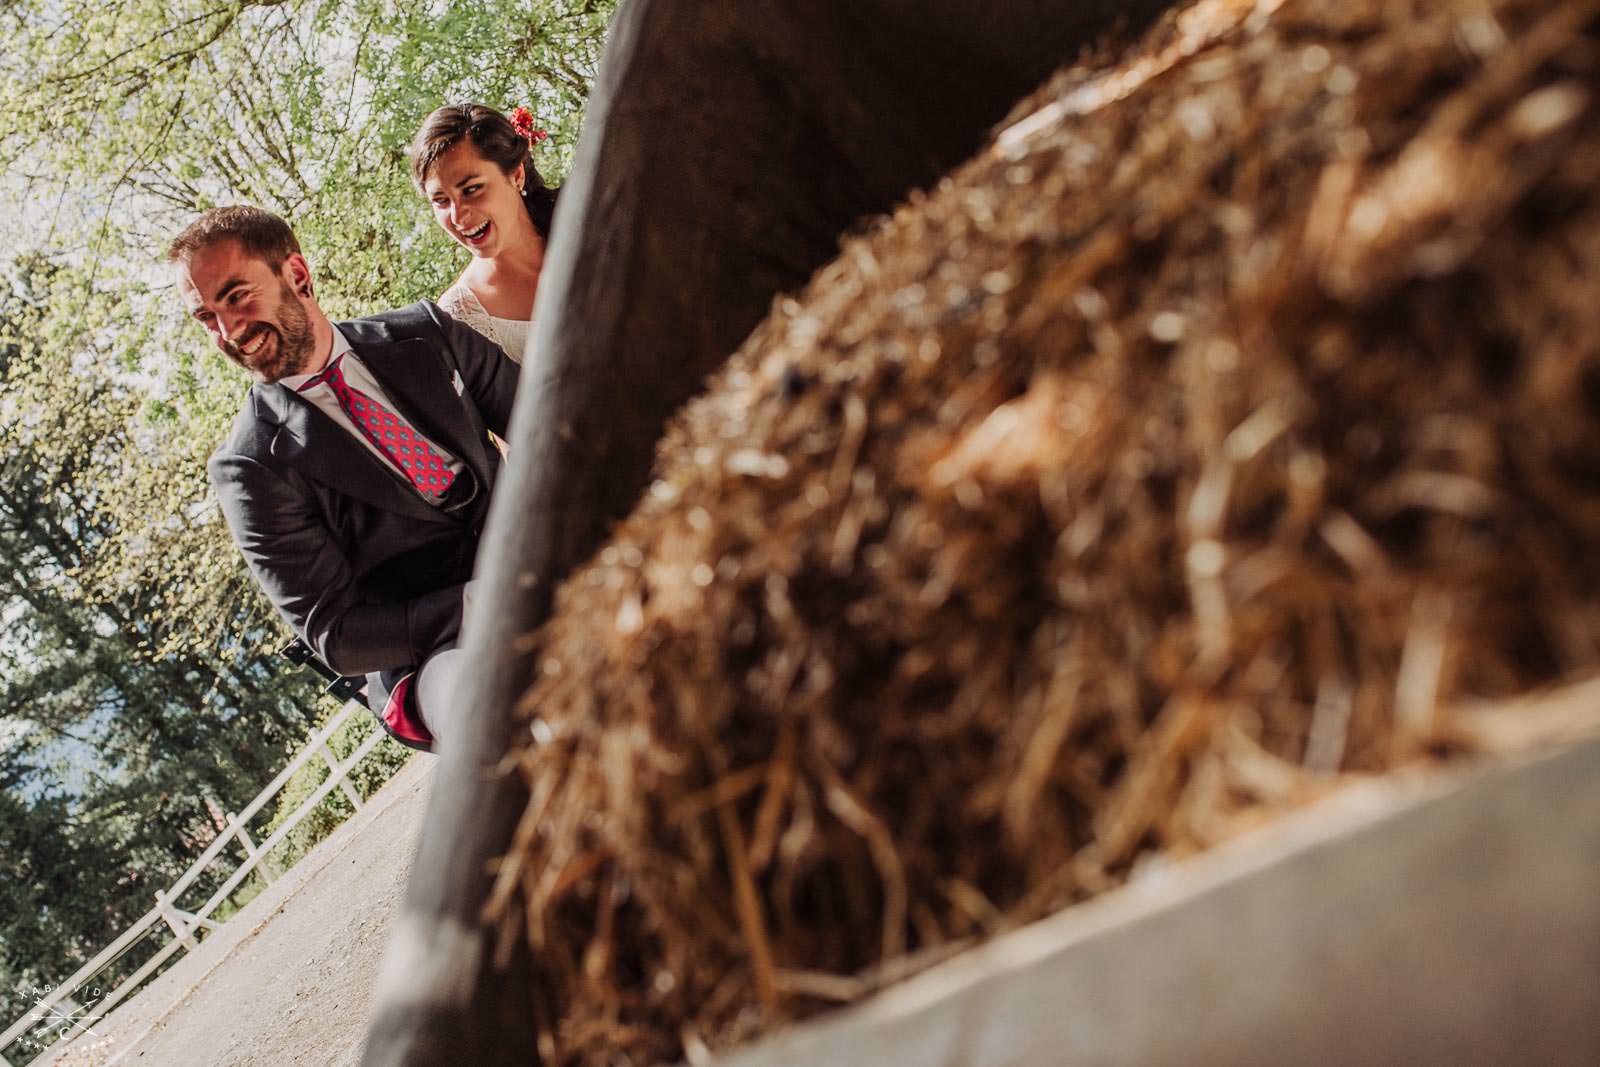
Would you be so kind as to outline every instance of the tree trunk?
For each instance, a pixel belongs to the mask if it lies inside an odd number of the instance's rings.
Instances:
[[[610,524],[630,510],[642,490],[664,422],[760,321],[774,296],[797,287],[835,254],[841,233],[863,217],[882,212],[973,154],[1013,103],[1117,23],[1140,29],[1167,7],[1165,0],[981,3],[952,0],[754,0],[736,5],[672,0],[629,0],[613,24],[572,173],[561,193],[512,431],[513,455],[494,500],[478,574],[485,592],[468,611],[465,647],[476,665],[461,695],[474,711],[462,736],[445,745],[409,889],[386,959],[364,1062],[371,1067],[538,1062],[526,950],[520,947],[508,974],[494,971],[490,938],[479,922],[493,859],[504,851],[527,796],[520,783],[494,770],[509,746],[511,706],[528,685],[535,664],[513,644],[545,620],[558,581],[596,550]]]

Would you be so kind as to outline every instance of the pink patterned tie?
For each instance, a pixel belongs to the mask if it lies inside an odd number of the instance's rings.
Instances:
[[[342,355],[299,388],[304,392],[325,381],[333,391],[342,409],[380,451],[394,462],[422,493],[435,496],[442,495],[451,485],[455,476],[442,456],[423,439],[377,400],[346,383],[340,367]]]

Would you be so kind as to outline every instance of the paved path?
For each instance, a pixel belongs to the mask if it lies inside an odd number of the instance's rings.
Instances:
[[[351,819],[181,961],[49,1062],[58,1067],[344,1067],[358,1063],[369,1017],[372,984],[386,943],[389,920],[398,907],[411,866],[435,759],[415,757]]]

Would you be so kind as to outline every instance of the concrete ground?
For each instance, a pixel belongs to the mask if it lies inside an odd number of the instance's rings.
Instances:
[[[860,1005],[729,1054],[722,1067],[901,1064],[905,1067],[1122,1067],[1274,1067],[1278,1064],[1472,1065],[1600,1063],[1600,901],[1595,892],[1600,851],[1600,682],[1591,682],[1489,723],[1478,734],[1521,756],[1463,762],[1444,771],[1411,771],[1355,786],[1200,857],[1150,871],[1123,889],[1009,934]],[[350,821],[186,958],[54,1059],[58,1067],[237,1067],[357,1065],[369,1020],[374,980],[411,865],[435,760],[416,758]],[[1559,739],[1570,746],[1529,754]]]
[[[435,759],[415,757],[352,818],[179,962],[63,1050],[35,1062],[63,1067],[293,1067],[342,1067],[358,1063],[368,1023],[372,987],[386,942],[389,921],[399,905],[411,866]]]

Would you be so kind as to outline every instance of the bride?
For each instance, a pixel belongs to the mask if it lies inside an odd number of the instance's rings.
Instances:
[[[437,303],[448,313],[498,343],[511,358],[521,363],[531,324],[531,315],[557,193],[545,185],[531,158],[531,147],[547,137],[543,130],[534,130],[530,112],[519,106],[510,118],[483,104],[465,103],[438,108],[427,117],[413,141],[409,152],[413,178],[433,209],[435,219],[450,237],[468,249],[472,257],[458,279],[441,294]]]

